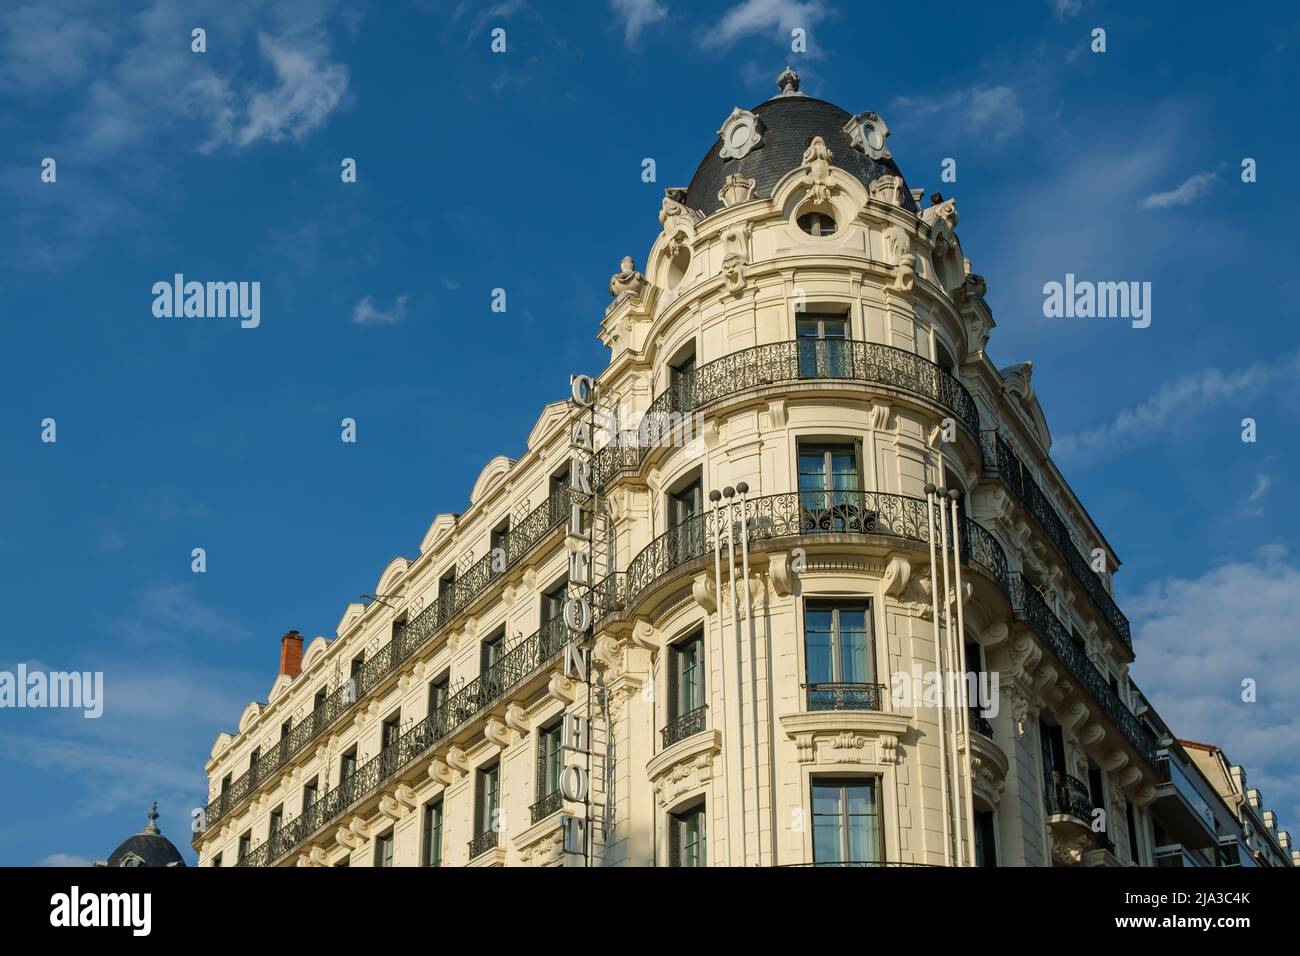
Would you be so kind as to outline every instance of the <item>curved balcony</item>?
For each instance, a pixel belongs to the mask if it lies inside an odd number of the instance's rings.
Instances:
[[[1061,771],[1053,770],[1046,774],[1044,780],[1044,791],[1045,807],[1049,816],[1068,816],[1086,823],[1090,822],[1093,814],[1093,805],[1086,785],[1076,778]]]
[[[925,499],[879,492],[842,491],[838,492],[792,492],[748,499],[743,506],[737,502],[723,509],[724,518],[738,531],[743,516],[750,544],[806,535],[870,535],[892,537],[911,542],[928,543],[932,533],[938,533],[937,521],[932,527]],[[714,551],[716,516],[711,510],[680,523],[652,541],[633,558],[626,573],[625,606],[631,606],[649,588],[673,570]],[[962,517],[962,562],[977,566],[989,575],[1006,595],[1010,593],[1005,551],[988,531],[970,519]]]
[[[976,403],[962,384],[941,368],[918,354],[881,344],[860,341],[803,339],[755,346],[723,356],[679,377],[648,408],[639,432],[652,438],[669,433],[682,414],[690,414],[713,402],[752,388],[805,381],[847,381],[881,385],[909,393],[952,411],[978,438],[980,422]],[[642,459],[654,445],[642,442]]]
[[[319,704],[222,793],[211,799],[204,812],[205,829],[229,814],[288,761],[329,728],[399,666],[449,624],[462,611],[488,591],[505,573],[494,569],[490,552],[469,568],[456,581],[410,621],[398,624],[392,640],[369,657],[354,677],[340,684]],[[513,567],[570,517],[571,495],[567,489],[559,489],[508,532],[504,538],[505,568]],[[196,844],[203,834],[195,834]]]
[[[872,384],[895,389],[947,409],[968,428],[978,444],[980,421],[977,406],[969,392],[958,380],[932,362],[912,352],[880,344],[860,341],[803,339],[759,345],[731,353],[680,376],[650,404],[636,431],[605,447],[596,455],[592,481],[602,488],[619,475],[636,472],[653,448],[671,444],[684,444],[695,431],[690,416],[716,401],[756,388],[809,381],[839,381]]]

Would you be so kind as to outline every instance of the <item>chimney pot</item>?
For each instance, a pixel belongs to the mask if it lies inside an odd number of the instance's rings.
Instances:
[[[296,630],[292,630],[283,635],[282,639],[279,670],[280,675],[286,675],[294,679],[300,674],[301,670],[303,639],[301,634]]]

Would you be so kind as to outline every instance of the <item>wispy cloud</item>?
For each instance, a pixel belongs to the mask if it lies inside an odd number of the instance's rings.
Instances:
[[[1172,190],[1150,194],[1143,198],[1139,205],[1141,210],[1165,209],[1189,205],[1208,193],[1219,177],[1215,171],[1194,174]]]
[[[1135,625],[1136,642],[1142,649],[1134,671],[1144,692],[1181,737],[1220,745],[1231,760],[1246,765],[1253,785],[1263,789],[1265,800],[1296,822],[1300,819],[1300,779],[1291,768],[1291,756],[1300,744],[1300,698],[1290,692],[1300,678],[1300,658],[1294,652],[1294,602],[1300,590],[1300,570],[1285,549],[1275,546],[1262,549],[1250,559],[1223,563],[1195,578],[1170,577],[1155,583],[1124,603]],[[1252,704],[1242,700],[1242,680],[1254,680],[1258,698]]]
[[[40,861],[39,866],[46,867],[81,868],[91,866],[90,861],[83,857],[65,853],[54,853],[45,857]]]
[[[1167,429],[1174,428],[1206,409],[1256,394],[1271,384],[1295,379],[1300,373],[1300,351],[1283,356],[1275,363],[1257,362],[1247,367],[1226,372],[1217,368],[1209,368],[1177,379],[1163,386],[1152,396],[1135,406],[1120,412],[1109,423],[1079,433],[1058,438],[1053,445],[1053,454],[1076,459],[1094,459],[1151,439]]]
[[[244,640],[250,636],[248,629],[226,613],[202,601],[195,586],[187,583],[159,583],[147,587],[140,596],[134,613],[112,623],[113,629],[129,641],[139,644],[164,644],[189,643],[199,637],[225,641]]]
[[[1020,131],[1025,124],[1025,115],[1014,87],[1007,85],[979,85],[934,96],[903,96],[895,99],[890,108],[892,115],[903,118],[900,128],[932,123],[936,120],[948,120],[967,132],[987,136],[993,141],[1001,141]]]
[[[1052,6],[1055,14],[1058,20],[1064,21],[1078,14],[1082,9],[1083,4],[1081,0],[1050,0]]]
[[[701,42],[705,47],[726,48],[745,37],[755,35],[770,35],[788,44],[792,29],[801,28],[810,31],[813,26],[832,15],[831,8],[819,0],[745,0],[726,11],[720,21],[701,35]],[[810,44],[809,53],[814,52]]]
[[[354,306],[352,322],[356,324],[394,324],[404,321],[407,315],[408,295],[403,294],[397,297],[392,307],[386,310],[375,307],[373,296],[366,296]]]
[[[1267,493],[1273,482],[1272,476],[1265,473],[1260,473],[1256,475],[1256,486],[1247,499],[1247,503],[1253,503],[1261,499]]]
[[[653,0],[611,0],[611,7],[623,24],[625,44],[629,47],[635,47],[643,30],[649,25],[665,20],[667,16],[667,8]]]
[[[277,81],[271,89],[254,91],[248,96],[243,121],[232,137],[242,147],[261,139],[277,142],[287,139],[299,140],[322,126],[341,101],[348,86],[349,72],[345,65],[328,60],[327,45],[318,37],[306,42],[296,42],[259,35],[259,47],[263,55],[273,66]],[[223,110],[218,117],[223,123],[229,115]]]

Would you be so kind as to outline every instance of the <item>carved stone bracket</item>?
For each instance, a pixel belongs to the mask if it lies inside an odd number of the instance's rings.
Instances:
[[[513,702],[508,705],[505,717],[505,723],[512,730],[518,733],[521,737],[527,736],[531,729],[528,715],[526,709],[518,703]]]

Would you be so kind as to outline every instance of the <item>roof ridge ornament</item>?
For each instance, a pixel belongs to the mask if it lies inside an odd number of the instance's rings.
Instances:
[[[781,90],[779,96],[800,96],[807,95],[800,92],[800,77],[788,64],[785,69],[779,76],[777,80],[777,86]]]
[[[155,821],[160,817],[157,811],[157,802],[153,801],[150,811],[147,815],[148,821],[140,833],[145,834],[160,834],[160,830]]]

